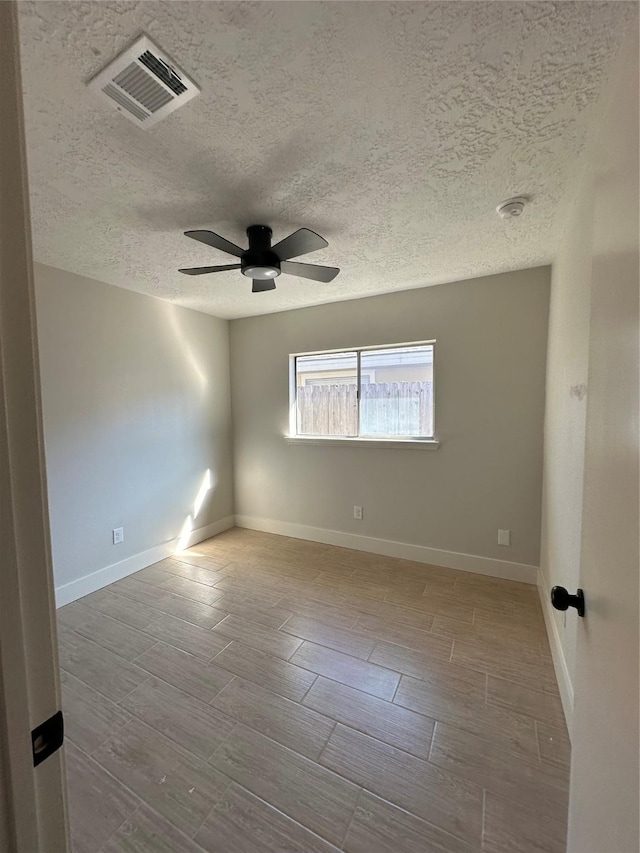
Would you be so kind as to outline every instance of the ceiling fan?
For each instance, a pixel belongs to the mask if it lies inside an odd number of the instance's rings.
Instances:
[[[242,274],[253,280],[252,291],[259,292],[276,289],[275,279],[282,273],[327,283],[333,280],[340,272],[339,268],[290,261],[290,259],[327,247],[328,243],[321,236],[306,228],[299,229],[275,245],[271,246],[272,229],[264,225],[250,225],[246,231],[250,247],[245,250],[215,233],[207,230],[186,231],[184,235],[217,249],[240,258],[240,263],[236,264],[180,269],[179,272],[189,275],[198,275],[240,269]]]

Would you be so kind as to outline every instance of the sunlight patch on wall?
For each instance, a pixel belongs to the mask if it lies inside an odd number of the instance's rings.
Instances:
[[[190,537],[194,530],[194,523],[201,511],[209,492],[214,488],[215,482],[214,478],[210,469],[207,469],[204,475],[196,496],[193,507],[193,511],[186,518],[181,529],[176,545],[175,554],[183,551],[189,547]]]
[[[209,384],[207,376],[200,365],[192,347],[186,337],[180,325],[176,315],[175,306],[171,305],[167,305],[167,315],[170,327],[178,343],[182,354],[185,360],[201,387],[203,393]]]
[[[175,553],[179,553],[189,547],[189,542],[190,536],[193,531],[193,520],[191,515],[188,515],[181,529],[176,546]]]
[[[197,519],[206,498],[213,485],[212,481],[212,477],[210,469],[207,469],[194,503],[193,514],[193,520]]]

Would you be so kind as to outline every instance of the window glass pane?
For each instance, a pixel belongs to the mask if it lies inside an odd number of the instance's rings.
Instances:
[[[342,436],[356,436],[358,428],[357,417],[358,404],[357,399],[357,354],[353,352],[310,356],[300,356],[296,358],[296,412],[297,434],[301,435]]]
[[[433,345],[366,351],[361,352],[361,374],[368,377],[368,382],[362,382],[360,405],[360,434],[364,436],[398,436],[433,437]]]

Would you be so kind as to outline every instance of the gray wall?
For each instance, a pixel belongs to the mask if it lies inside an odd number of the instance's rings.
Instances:
[[[231,321],[231,363],[236,509],[239,515],[289,522],[538,566],[539,555],[544,389],[550,268],[543,267],[456,283]],[[438,451],[288,445],[283,437],[288,430],[289,401],[288,353],[432,339],[437,341],[435,373],[436,433],[442,444]],[[497,546],[497,528],[512,530],[512,547]],[[354,504],[364,506],[364,520],[353,520]]]
[[[36,265],[36,290],[46,456],[56,588],[177,537],[190,513],[205,473],[210,468],[214,484],[193,526],[202,527],[233,513],[228,344],[228,322],[43,265]],[[112,528],[124,526],[125,543],[112,545]]]

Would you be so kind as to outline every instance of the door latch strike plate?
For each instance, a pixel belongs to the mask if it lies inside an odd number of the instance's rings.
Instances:
[[[63,743],[64,735],[64,724],[62,711],[58,711],[53,716],[31,731],[33,760],[34,768],[38,765],[61,747]]]

